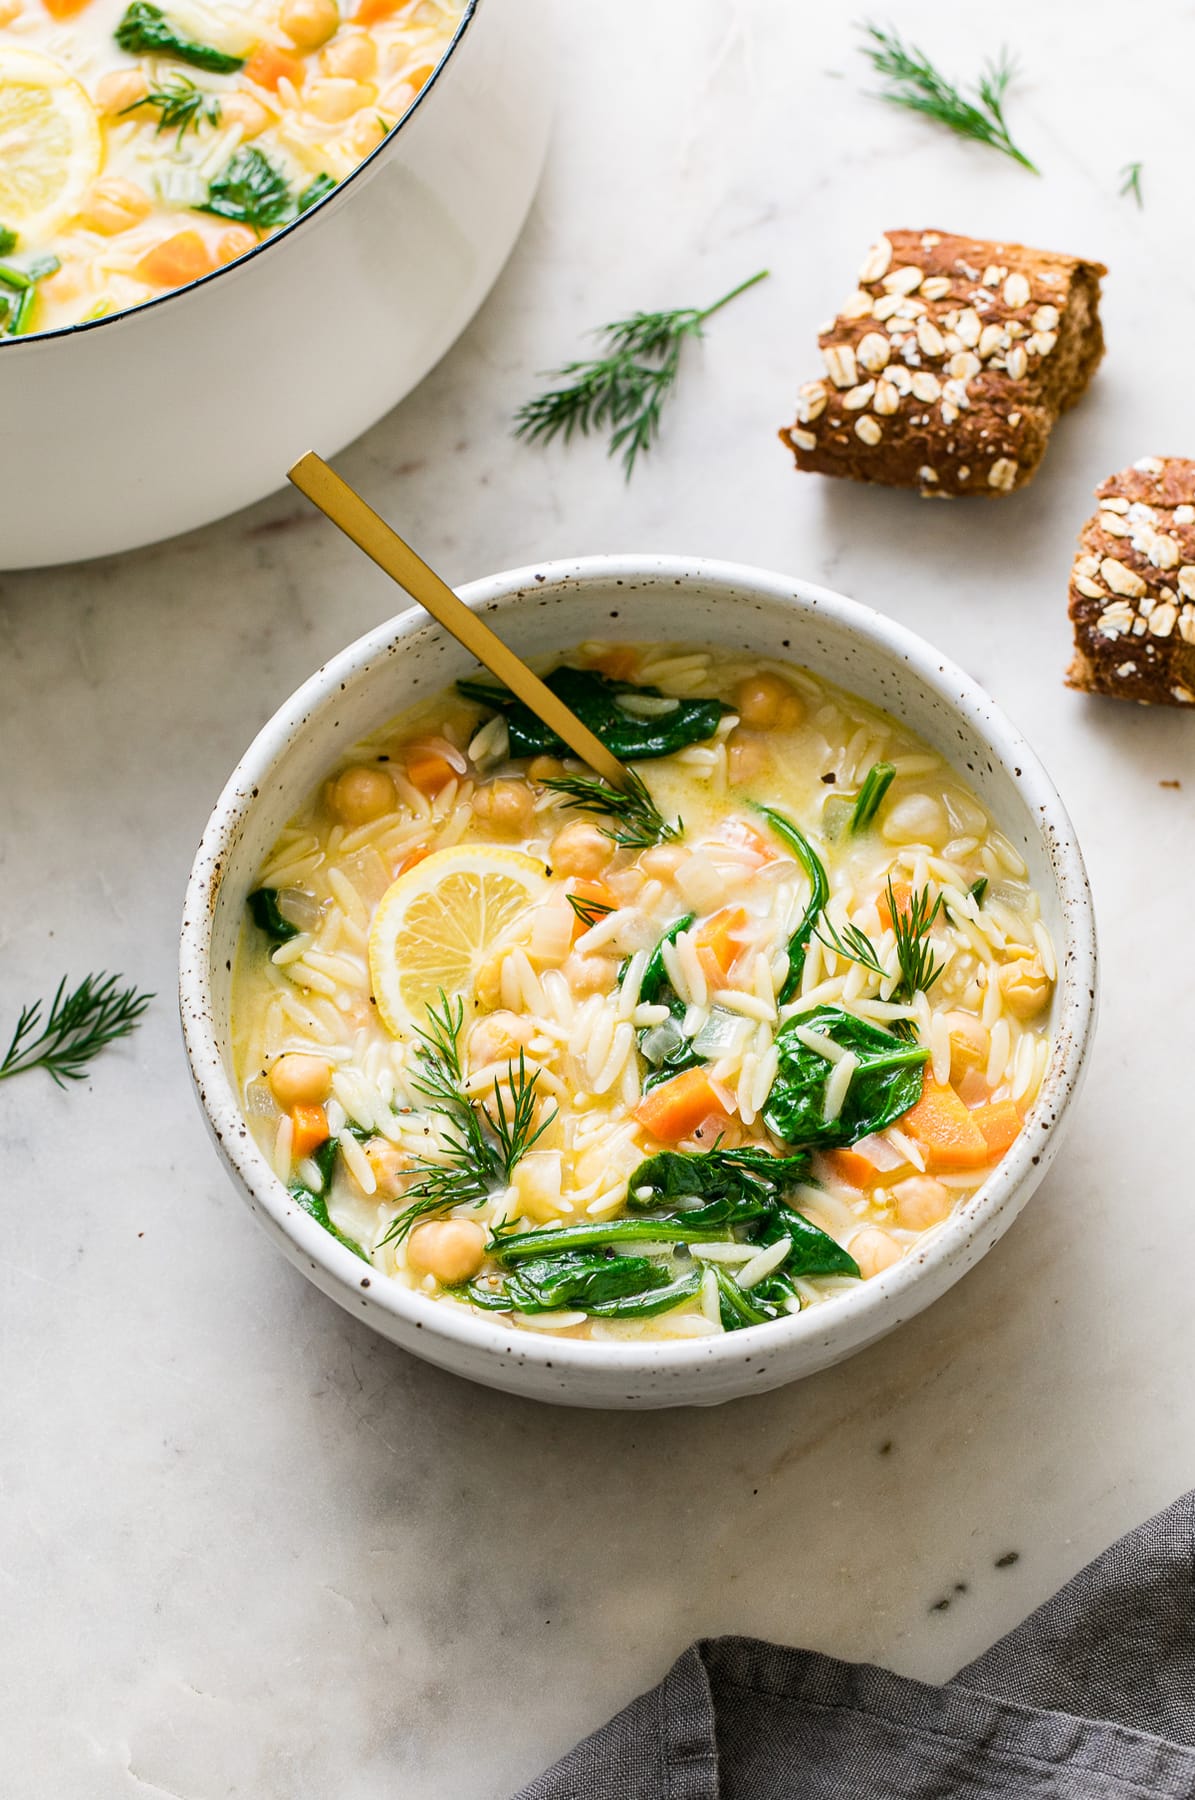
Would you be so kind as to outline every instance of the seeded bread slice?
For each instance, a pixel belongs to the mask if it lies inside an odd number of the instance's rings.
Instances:
[[[1146,457],[1104,481],[1096,491],[1099,508],[1083,527],[1070,581],[1069,610],[1075,633],[1075,654],[1066,677],[1069,687],[1147,704],[1195,705],[1195,460]]]
[[[858,288],[819,338],[826,375],[800,388],[796,423],[780,432],[801,470],[920,490],[925,497],[1005,494],[1026,484],[1037,470],[1056,418],[1081,398],[1104,351],[1098,304],[1103,265],[1045,251],[937,232],[900,230],[879,238],[860,271]]]

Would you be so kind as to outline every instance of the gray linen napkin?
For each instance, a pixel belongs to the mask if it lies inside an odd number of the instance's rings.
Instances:
[[[642,1696],[522,1792],[515,1800],[945,1800],[1046,1800],[1192,1800],[1195,1795],[1195,1500],[1192,1493],[1112,1546],[1010,1635],[940,1689],[877,1669],[738,1637],[700,1641],[683,1654],[658,1688]]]

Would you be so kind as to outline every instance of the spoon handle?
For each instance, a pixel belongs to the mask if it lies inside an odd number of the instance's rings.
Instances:
[[[629,771],[559,698],[514,653],[368,504],[314,452],[308,452],[287,472],[292,483],[346,535],[411,596],[604,780],[621,790],[628,781]]]

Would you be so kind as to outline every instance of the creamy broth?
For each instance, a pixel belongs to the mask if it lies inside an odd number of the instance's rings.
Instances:
[[[590,779],[534,737],[538,727],[467,684],[415,707],[345,755],[287,827],[259,874],[234,973],[234,1052],[245,1112],[258,1143],[299,1203],[385,1275],[508,1327],[598,1340],[716,1334],[829,1302],[897,1263],[981,1186],[1018,1135],[1045,1073],[1055,957],[1021,858],[955,770],[895,720],[798,667],[694,647],[585,645],[561,660],[584,703],[606,709],[601,735],[635,760],[666,834],[586,806],[552,783]]]
[[[251,0],[222,5],[213,0],[168,0],[161,8],[138,0],[0,0],[0,339],[117,313],[232,262],[300,214],[348,175],[404,114],[440,60],[460,20],[465,0]]]

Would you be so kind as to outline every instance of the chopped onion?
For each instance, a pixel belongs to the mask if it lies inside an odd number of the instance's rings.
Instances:
[[[302,931],[315,931],[318,927],[322,912],[322,905],[314,896],[298,888],[288,888],[279,891],[277,895],[278,908],[284,918]]]
[[[648,1062],[657,1067],[661,1065],[682,1046],[685,1040],[675,1020],[671,1018],[645,1032],[641,1044],[642,1052]]]
[[[887,1137],[879,1134],[871,1134],[857,1141],[852,1147],[865,1157],[879,1170],[883,1172],[907,1166],[907,1158],[902,1154],[888,1141]]]
[[[742,1034],[743,1018],[721,1007],[714,1007],[707,1020],[693,1041],[693,1047],[696,1053],[707,1060],[712,1060],[737,1048]]]

